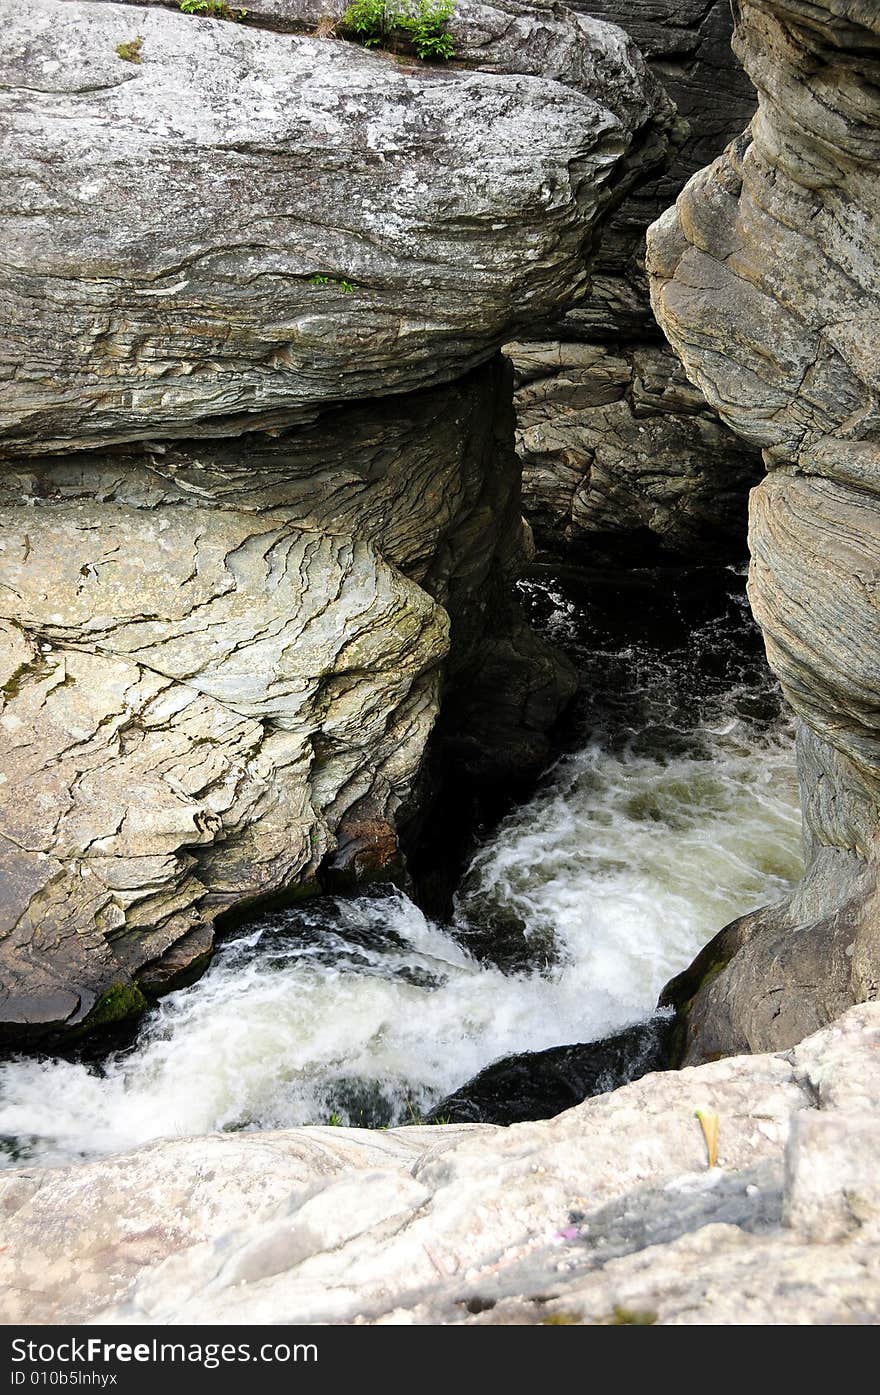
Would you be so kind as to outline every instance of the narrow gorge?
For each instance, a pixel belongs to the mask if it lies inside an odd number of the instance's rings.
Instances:
[[[342,0],[259,0],[247,10],[135,0],[0,0],[5,128],[0,537],[0,1322],[376,1324],[861,1323],[880,1319],[878,804],[877,308],[880,16],[858,0],[667,0],[551,5],[461,0],[447,16],[451,56],[419,58],[393,23],[365,47]]]

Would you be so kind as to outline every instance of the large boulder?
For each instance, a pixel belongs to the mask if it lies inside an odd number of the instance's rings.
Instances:
[[[398,826],[413,810],[426,742],[438,715],[444,663],[464,728],[492,732],[481,752],[483,774],[538,768],[547,757],[546,732],[572,688],[566,667],[534,638],[523,656],[524,621],[505,594],[524,557],[507,370],[498,361],[449,386],[339,410],[325,421],[230,440],[139,444],[63,456],[10,460],[0,476],[2,675],[0,835],[4,859],[1,1018],[10,1038],[98,1024],[143,1008],[143,993],[163,991],[206,960],[215,916],[280,891],[313,890],[322,863],[366,877],[395,871]],[[486,630],[508,682],[505,703],[494,705],[483,678]]]
[[[0,76],[8,144],[3,238],[7,253],[0,290],[7,383],[0,418],[0,444],[30,454],[150,437],[237,434],[282,412],[397,392],[452,378],[485,360],[519,328],[560,310],[587,284],[584,251],[634,145],[647,141],[654,162],[664,154],[672,109],[620,32],[562,11],[560,54],[525,35],[510,72],[488,47],[489,72],[403,64],[340,40],[310,38],[166,10],[74,0],[37,0],[6,13]],[[141,37],[138,62],[124,61],[116,47]]]
[[[243,25],[140,4],[38,0],[3,12],[2,104],[7,131],[2,301],[5,392],[0,417],[2,696],[0,1035],[21,1041],[125,1018],[208,962],[216,916],[316,888],[318,875],[399,875],[399,835],[428,787],[423,758],[444,694],[448,748],[476,780],[532,773],[547,756],[546,733],[572,690],[572,674],[530,631],[509,590],[530,549],[521,521],[509,370],[496,355],[501,342],[583,292],[588,248],[614,197],[666,151],[673,109],[621,31],[562,9],[474,7],[460,63],[446,70],[300,32],[315,21],[304,4],[261,5]]]
[[[541,1123],[397,1128],[383,1132],[324,1127],[167,1140],[128,1154],[56,1169],[18,1168],[0,1174],[0,1213],[3,1217],[0,1317],[5,1323],[410,1324],[859,1324],[880,1319],[880,1192],[875,1163],[880,1140],[880,1005],[861,1005],[792,1052],[726,1060],[692,1070],[651,1075]]]
[[[655,312],[689,374],[733,429],[763,452],[769,475],[752,496],[750,598],[765,637],[769,660],[801,722],[799,761],[808,861],[805,879],[789,900],[729,927],[670,993],[687,1017],[686,1058],[790,1044],[852,1002],[876,996],[880,979],[880,898],[877,843],[880,818],[880,631],[877,599],[880,574],[880,434],[877,409],[880,296],[880,166],[880,14],[856,0],[819,4],[789,0],[743,0],[735,43],[759,93],[759,111],[748,131],[709,168],[699,173],[650,233],[649,250]]]

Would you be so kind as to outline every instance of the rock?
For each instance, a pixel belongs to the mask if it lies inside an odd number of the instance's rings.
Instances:
[[[540,548],[549,555],[614,564],[629,555],[643,561],[657,553],[702,560],[743,556],[748,491],[761,475],[759,455],[721,422],[700,391],[687,383],[674,356],[660,343],[650,307],[644,267],[645,228],[670,204],[689,177],[742,129],[754,110],[754,91],[730,51],[731,14],[727,0],[574,1],[574,8],[619,24],[631,35],[678,108],[681,119],[674,156],[661,171],[642,177],[606,221],[594,256],[591,293],[561,319],[551,342],[512,344],[508,349],[517,370],[518,451],[523,463],[525,509]]]
[[[375,1131],[325,1127],[283,1132],[222,1134],[209,1138],[174,1140],[108,1159],[98,1166],[0,1173],[0,1213],[24,1240],[29,1236],[36,1247],[32,1257],[16,1254],[5,1274],[14,1280],[0,1303],[5,1314],[32,1312],[35,1321],[52,1321],[64,1288],[79,1289],[83,1310],[94,1314],[108,1304],[122,1300],[143,1270],[179,1251],[205,1242],[232,1225],[242,1225],[286,1203],[292,1194],[320,1188],[321,1182],[366,1171],[407,1166],[460,1140],[464,1130],[416,1131],[411,1129]],[[49,1214],[69,1243],[43,1251],[40,1232]],[[18,1288],[35,1284],[30,1299]],[[151,1171],[148,1183],[143,1170],[145,1163]]]
[[[8,254],[0,295],[6,333],[0,441],[7,451],[40,454],[137,439],[239,434],[297,410],[305,420],[323,405],[401,392],[452,379],[488,358],[519,329],[560,310],[588,284],[583,256],[616,182],[664,156],[673,110],[634,49],[615,29],[562,12],[477,6],[489,29],[509,31],[508,38],[478,44],[488,70],[404,65],[353,44],[222,22],[169,10],[75,0],[36,0],[8,13],[1,76],[10,142],[5,174],[11,191],[2,227]],[[115,45],[134,31],[144,39],[138,65],[120,60]],[[273,21],[266,5],[257,20]]]
[[[672,353],[647,343],[611,347],[597,343],[559,341],[507,345],[516,374],[517,447],[523,466],[523,504],[539,545],[547,552],[579,555],[595,564],[604,549],[618,561],[633,547],[643,562],[649,544],[685,558],[739,558],[745,531],[747,492],[760,476],[760,463],[710,411],[702,395],[689,384]]]
[[[160,443],[9,462],[0,479],[3,645],[0,824],[4,860],[1,1018],[7,1038],[31,1038],[48,1030],[95,1025],[113,1004],[128,1011],[144,1002],[121,988],[167,991],[208,960],[214,916],[276,893],[314,888],[321,865],[357,876],[387,875],[398,857],[396,826],[414,801],[426,741],[435,721],[452,616],[451,667],[463,690],[455,705],[463,722],[494,729],[483,758],[497,770],[546,757],[546,730],[571,692],[570,672],[534,637],[530,654],[519,653],[525,621],[493,612],[490,601],[516,572],[523,554],[507,371],[495,363],[450,386],[338,411],[326,422],[249,435],[245,441]],[[469,672],[481,662],[480,639],[489,625],[512,699],[494,721]]]
[[[641,1023],[596,1042],[555,1047],[542,1051],[521,1053],[493,1062],[465,1085],[439,1102],[426,1118],[425,1123],[486,1123],[504,1125],[548,1118],[588,1098],[612,1090],[652,1071],[665,1069],[673,1032],[673,1018],[659,1015],[645,1023]]]
[[[722,1052],[788,1046],[851,1003],[876,996],[880,979],[877,849],[880,755],[876,694],[880,672],[877,614],[878,544],[878,464],[876,318],[880,308],[877,151],[880,146],[880,20],[872,8],[847,0],[831,4],[745,2],[740,6],[735,45],[760,94],[758,113],[750,128],[709,168],[698,173],[649,235],[649,258],[656,314],[691,378],[741,437],[761,449],[770,474],[752,496],[750,597],[773,668],[800,720],[799,761],[808,868],[792,898],[731,926],[673,993],[687,1003],[684,1060],[697,1061]]]
[[[572,8],[621,26],[632,38],[676,106],[682,125],[672,159],[652,177],[641,179],[604,228],[595,261],[594,282],[590,297],[565,317],[573,338],[615,342],[621,335],[636,342],[657,340],[656,325],[650,308],[644,264],[645,234],[648,225],[670,205],[690,177],[710,160],[748,123],[756,107],[753,87],[731,50],[732,9],[727,0],[576,0]]]
[[[402,876],[399,830],[412,825],[432,786],[423,757],[445,696],[433,761],[483,781],[528,780],[548,758],[547,733],[573,690],[573,672],[530,631],[510,592],[531,548],[521,517],[509,374],[495,351],[510,334],[568,303],[586,288],[585,252],[618,190],[665,156],[674,113],[632,44],[617,29],[558,8],[463,6],[460,63],[446,70],[301,33],[316,20],[308,3],[259,4],[244,26],[181,13],[177,7],[42,0],[8,15],[2,70],[9,196],[1,222],[8,258],[0,278],[7,388],[0,420],[2,699],[0,1037],[22,1042],[131,1017],[152,996],[189,980],[209,959],[215,917],[355,879]],[[140,37],[136,64],[117,48]]]
[[[864,1004],[787,1053],[726,1059],[700,1068],[650,1075],[538,1124],[403,1128],[374,1133],[331,1127],[167,1141],[123,1156],[58,1169],[17,1169],[0,1174],[4,1232],[0,1313],[4,1322],[427,1324],[844,1324],[876,1322],[880,1314],[880,1207],[874,1165],[880,1134],[880,1005]],[[709,1169],[706,1141],[695,1111],[718,1120],[718,1165]]]

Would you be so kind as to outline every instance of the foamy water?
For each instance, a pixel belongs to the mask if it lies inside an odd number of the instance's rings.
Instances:
[[[120,1150],[163,1136],[334,1121],[375,1124],[412,1120],[500,1055],[597,1038],[649,1015],[661,988],[731,917],[780,897],[800,871],[800,827],[790,729],[765,699],[770,685],[759,664],[739,656],[727,622],[708,625],[677,653],[660,653],[644,643],[612,650],[587,628],[576,605],[543,582],[530,593],[548,630],[567,641],[593,684],[604,678],[615,685],[615,702],[604,731],[589,700],[582,720],[590,737],[557,763],[533,799],[510,815],[478,851],[460,888],[452,926],[433,925],[407,896],[391,887],[349,900],[327,898],[264,918],[221,949],[202,981],[165,999],[144,1025],[134,1049],[113,1054],[100,1067],[62,1060],[13,1059],[0,1067],[0,1134],[8,1139],[7,1165],[22,1157],[47,1163]],[[512,973],[467,951],[489,925],[498,930],[501,964],[505,937],[519,948],[516,964],[534,950],[532,969]],[[716,652],[724,661],[703,671],[693,655]]]

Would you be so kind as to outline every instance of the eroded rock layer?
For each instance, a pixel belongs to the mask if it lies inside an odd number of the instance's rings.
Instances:
[[[249,435],[241,440],[158,443],[9,463],[0,483],[0,614],[3,618],[2,810],[4,939],[3,1014],[9,1030],[80,1024],[108,992],[116,1007],[139,1007],[139,990],[166,985],[170,956],[205,954],[215,914],[287,887],[310,888],[324,859],[343,860],[364,876],[393,868],[398,820],[407,814],[438,708],[444,660],[460,681],[462,718],[492,729],[482,755],[484,772],[542,762],[548,728],[571,689],[566,668],[532,636],[527,656],[520,653],[525,625],[506,592],[524,556],[507,371],[497,362],[453,385],[337,412],[323,424]],[[508,675],[508,703],[501,712],[478,681],[483,635],[491,622],[496,660]]]
[[[490,47],[491,72],[401,64],[353,44],[252,28],[163,9],[63,0],[37,0],[26,8],[4,5],[3,106],[9,141],[4,173],[11,195],[3,229],[8,261],[2,288],[5,378],[0,440],[11,450],[35,453],[138,438],[241,431],[269,413],[386,394],[452,378],[487,358],[520,326],[559,310],[587,280],[583,251],[636,134],[661,159],[672,110],[619,32],[563,12],[559,53],[522,35],[511,72]],[[121,60],[116,46],[136,36],[143,40],[137,63]]]
[[[524,466],[524,506],[540,546],[550,552],[591,559],[652,556],[659,549],[674,556],[705,559],[744,555],[747,491],[761,476],[759,455],[721,422],[700,391],[685,381],[679,364],[660,338],[650,307],[644,264],[645,228],[672,202],[688,178],[740,131],[754,110],[754,90],[730,50],[731,15],[728,0],[604,0],[575,0],[574,9],[617,22],[630,34],[676,104],[680,118],[675,156],[663,169],[640,180],[604,225],[594,260],[590,294],[557,324],[553,341],[509,347],[517,373],[518,450]]]
[[[745,497],[756,476],[756,458],[718,418],[666,348],[647,342],[612,344],[566,341],[512,344],[505,348],[516,374],[517,448],[523,464],[523,502],[537,541],[548,551],[583,557],[594,564],[606,554],[616,560],[651,558],[659,545],[667,553],[690,558],[741,558],[744,544]]]
[[[749,917],[724,932],[672,992],[688,1009],[688,1060],[727,1050],[762,1049],[789,1044],[851,1002],[876,996],[880,987],[880,912],[877,871],[880,800],[880,614],[880,447],[878,319],[880,312],[880,17],[875,6],[844,0],[821,4],[784,0],[743,0],[735,45],[759,92],[759,110],[749,130],[710,167],[698,173],[649,235],[654,311],[693,380],[742,438],[761,448],[770,474],[752,496],[750,598],[766,639],[768,658],[802,724],[799,761],[809,863],[806,878],[789,902]]]
[[[509,373],[497,346],[581,293],[596,228],[620,190],[665,156],[674,112],[631,43],[616,28],[554,8],[464,6],[461,63],[447,70],[368,51],[335,37],[308,37],[309,6],[259,4],[243,26],[154,5],[38,0],[26,7],[2,4],[3,210],[0,606],[2,679],[0,1030],[15,1040],[122,1018],[206,963],[215,916],[270,896],[308,892],[323,867],[364,877],[398,870],[398,830],[420,802],[425,746],[445,694],[448,748],[477,780],[533,770],[546,756],[546,733],[572,689],[571,674],[530,631],[509,593],[530,546],[521,522]]]

